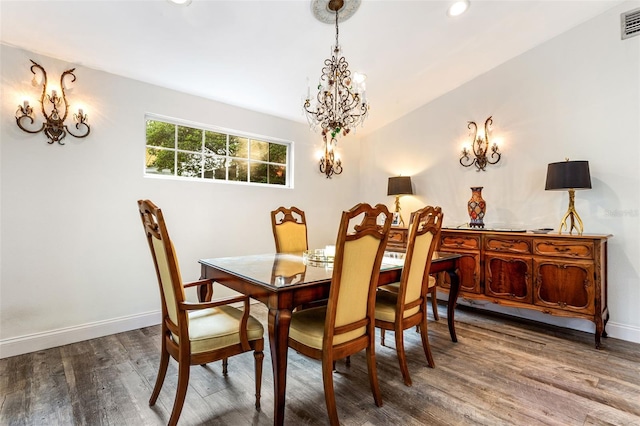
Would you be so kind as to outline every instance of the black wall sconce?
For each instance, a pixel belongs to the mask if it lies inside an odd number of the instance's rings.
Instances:
[[[26,99],[23,103],[23,105],[19,105],[15,115],[17,124],[19,128],[26,132],[34,134],[42,132],[48,137],[50,145],[57,141],[60,145],[64,145],[63,140],[67,134],[77,138],[85,138],[90,132],[90,127],[87,121],[87,116],[80,107],[73,116],[75,123],[75,128],[79,133],[73,133],[69,127],[64,123],[69,113],[69,105],[66,98],[64,82],[65,77],[70,77],[73,83],[76,79],[74,74],[75,68],[70,69],[63,72],[60,78],[60,88],[61,96],[59,96],[56,90],[52,90],[50,94],[47,94],[47,75],[45,70],[42,66],[31,60],[32,64],[31,71],[34,76],[32,82],[34,86],[38,85],[36,78],[36,70],[39,70],[42,74],[43,79],[42,84],[42,92],[39,101],[44,121],[40,127],[34,126],[35,120],[35,112]]]
[[[466,146],[463,148],[461,157],[459,161],[462,166],[467,167],[475,165],[477,169],[476,171],[485,171],[485,167],[489,164],[497,164],[502,156],[495,141],[491,146],[491,153],[490,157],[487,157],[489,146],[489,137],[490,127],[493,122],[491,116],[486,119],[484,126],[484,134],[478,134],[478,127],[476,123],[472,121],[468,121],[468,129],[473,130],[472,143],[472,151],[475,158],[470,157],[471,153]]]

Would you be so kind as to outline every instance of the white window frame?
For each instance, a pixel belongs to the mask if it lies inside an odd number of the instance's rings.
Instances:
[[[208,182],[230,184],[250,185],[274,188],[293,188],[293,146],[293,141],[215,126],[146,112],[144,119],[145,128],[144,135],[145,140],[144,151],[143,175],[147,178],[165,179],[186,181]],[[216,132],[227,136],[226,143],[227,151],[225,155],[215,155],[215,157],[223,157],[225,161],[225,179],[197,177],[178,175],[178,153],[192,154],[197,152],[178,149],[177,126],[173,148],[147,145],[146,124],[148,120],[162,122],[178,126],[188,127],[200,130]],[[147,148],[174,151],[174,171],[172,175],[159,173],[148,173],[146,161]],[[286,146],[286,163],[277,163],[251,159],[251,140]],[[251,182],[251,164],[272,164],[285,166],[285,184]],[[232,160],[247,161],[247,181],[229,180],[229,168],[227,163]],[[247,157],[243,158],[230,156],[228,150],[231,136],[247,139]],[[204,164],[205,157],[211,157],[211,154],[205,154],[204,135],[203,131],[203,141],[200,153]],[[203,164],[202,171],[205,172]]]

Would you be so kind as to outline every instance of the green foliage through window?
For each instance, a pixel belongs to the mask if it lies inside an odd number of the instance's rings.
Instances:
[[[146,118],[146,139],[145,174],[253,183],[288,186],[287,171],[289,156],[289,144],[275,142],[200,128],[160,121],[150,118]]]

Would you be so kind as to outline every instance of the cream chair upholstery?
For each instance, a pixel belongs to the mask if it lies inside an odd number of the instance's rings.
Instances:
[[[439,239],[443,215],[440,207],[428,206],[414,213],[414,219],[410,226],[408,233],[408,242],[405,260],[400,282],[391,287],[393,291],[386,291],[384,286],[377,292],[375,314],[375,326],[381,328],[382,344],[384,344],[384,330],[393,330],[395,334],[395,340],[398,359],[405,384],[410,387],[412,383],[408,370],[404,348],[403,333],[405,329],[415,326],[419,326],[425,355],[430,367],[435,366],[428,339],[427,324],[427,294],[431,277],[429,275],[431,260]]]
[[[431,300],[432,308],[432,313],[436,321],[439,321],[439,317],[437,301],[437,278],[430,275],[428,282],[428,293]],[[399,282],[395,282],[397,283],[393,283],[379,287],[380,290],[384,290],[397,293],[399,290]],[[382,343],[384,346],[384,332],[382,335]],[[419,326],[417,326],[417,330],[419,333]]]
[[[272,227],[277,253],[288,253],[301,252],[308,249],[306,220],[304,212],[296,207],[289,208],[281,207],[271,212],[271,217]]]
[[[331,425],[339,425],[333,385],[333,360],[344,358],[366,349],[368,372],[375,404],[381,407],[382,401],[377,376],[375,356],[375,337],[374,316],[375,296],[380,267],[385,248],[391,221],[391,215],[386,207],[380,204],[374,207],[367,204],[358,204],[349,211],[343,212],[337,239],[332,281],[327,305],[294,312],[291,320],[289,338],[289,346],[302,354],[322,361],[323,380],[326,405]],[[377,225],[377,218],[384,215],[384,225]],[[352,222],[356,222],[363,217],[360,223],[351,228]]]
[[[164,381],[170,356],[178,362],[178,381],[176,395],[168,425],[176,425],[179,419],[187,390],[191,365],[201,365],[219,360],[223,360],[223,374],[227,375],[227,357],[254,350],[255,365],[256,409],[260,410],[260,399],[264,341],[263,337],[264,331],[261,323],[249,314],[249,298],[245,296],[233,296],[217,300],[198,303],[186,302],[184,288],[195,286],[208,286],[208,294],[213,294],[212,280],[204,280],[183,284],[181,278],[177,258],[164,221],[162,211],[149,200],[140,200],[137,204],[153,260],[159,285],[162,305],[162,345],[159,371],[149,404],[154,405],[158,397]],[[239,302],[245,304],[242,310],[227,305]]]

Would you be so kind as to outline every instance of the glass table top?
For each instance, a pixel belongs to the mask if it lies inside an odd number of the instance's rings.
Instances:
[[[315,262],[305,258],[302,253],[277,253],[206,259],[199,260],[202,265],[214,267],[216,269],[221,270],[258,284],[273,287],[282,287],[294,285],[301,285],[330,280],[333,273],[333,262]],[[405,253],[385,252],[381,266],[381,271],[403,268]],[[459,256],[452,253],[434,252],[434,261]]]

